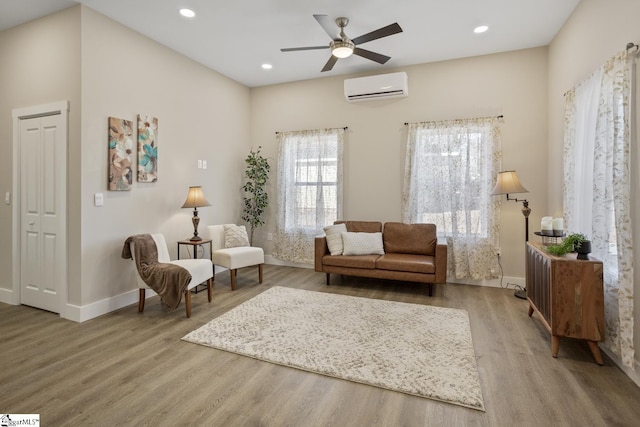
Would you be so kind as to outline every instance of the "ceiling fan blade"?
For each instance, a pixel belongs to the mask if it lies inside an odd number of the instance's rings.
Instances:
[[[327,49],[330,47],[328,46],[311,46],[309,47],[305,47],[285,48],[280,48],[281,52],[304,51],[305,50],[314,50]]]
[[[357,55],[376,62],[380,64],[384,64],[391,58],[388,56],[360,48],[356,47],[353,52],[353,54]]]
[[[326,15],[314,15],[313,16],[322,27],[332,40],[337,41],[341,39],[337,37],[336,24]]]
[[[371,32],[352,39],[352,42],[357,45],[388,36],[399,33],[403,31],[399,24],[395,23],[382,28],[375,30]]]
[[[334,66],[338,60],[338,58],[332,55],[331,56],[321,71],[322,72],[330,71]]]

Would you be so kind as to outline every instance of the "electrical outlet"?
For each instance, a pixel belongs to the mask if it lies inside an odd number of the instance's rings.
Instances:
[[[501,255],[501,250],[499,247],[496,251],[496,256],[500,257]]]
[[[202,169],[202,160],[197,160],[197,167],[198,169]]]

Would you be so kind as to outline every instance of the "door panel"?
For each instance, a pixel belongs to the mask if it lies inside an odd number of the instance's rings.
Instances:
[[[61,302],[60,290],[62,285],[61,280],[65,280],[66,267],[60,252],[65,250],[64,233],[66,194],[66,183],[64,165],[66,154],[66,136],[60,129],[61,115],[51,115],[20,120],[21,200],[21,303],[54,312],[60,312]]]

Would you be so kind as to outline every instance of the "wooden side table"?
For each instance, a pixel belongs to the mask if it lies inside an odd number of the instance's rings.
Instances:
[[[209,244],[209,248],[210,258],[212,262],[212,240],[210,239],[204,239],[197,241],[193,241],[188,239],[184,239],[186,240],[177,241],[177,258],[180,259],[180,250],[182,245],[189,247],[190,245],[193,249],[193,258],[197,260],[197,247],[201,245]],[[192,292],[197,293],[200,291],[198,289],[200,285],[196,285],[192,290]],[[215,268],[212,263],[212,268],[215,273]]]

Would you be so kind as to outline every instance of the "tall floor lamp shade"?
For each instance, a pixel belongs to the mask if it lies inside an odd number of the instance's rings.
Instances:
[[[529,233],[529,217],[531,210],[529,207],[529,202],[525,199],[510,198],[509,195],[516,193],[528,193],[527,189],[523,187],[518,178],[516,171],[512,170],[508,171],[501,171],[498,175],[496,184],[491,195],[501,195],[506,194],[508,200],[523,203],[522,212],[525,219],[525,241],[528,241]],[[526,290],[517,289],[514,295],[519,298],[526,299]]]
[[[188,194],[186,200],[181,208],[194,208],[194,213],[192,221],[194,228],[194,236],[189,240],[194,241],[199,241],[203,239],[198,234],[198,228],[199,220],[197,207],[211,206],[204,196],[201,186],[190,186]]]

